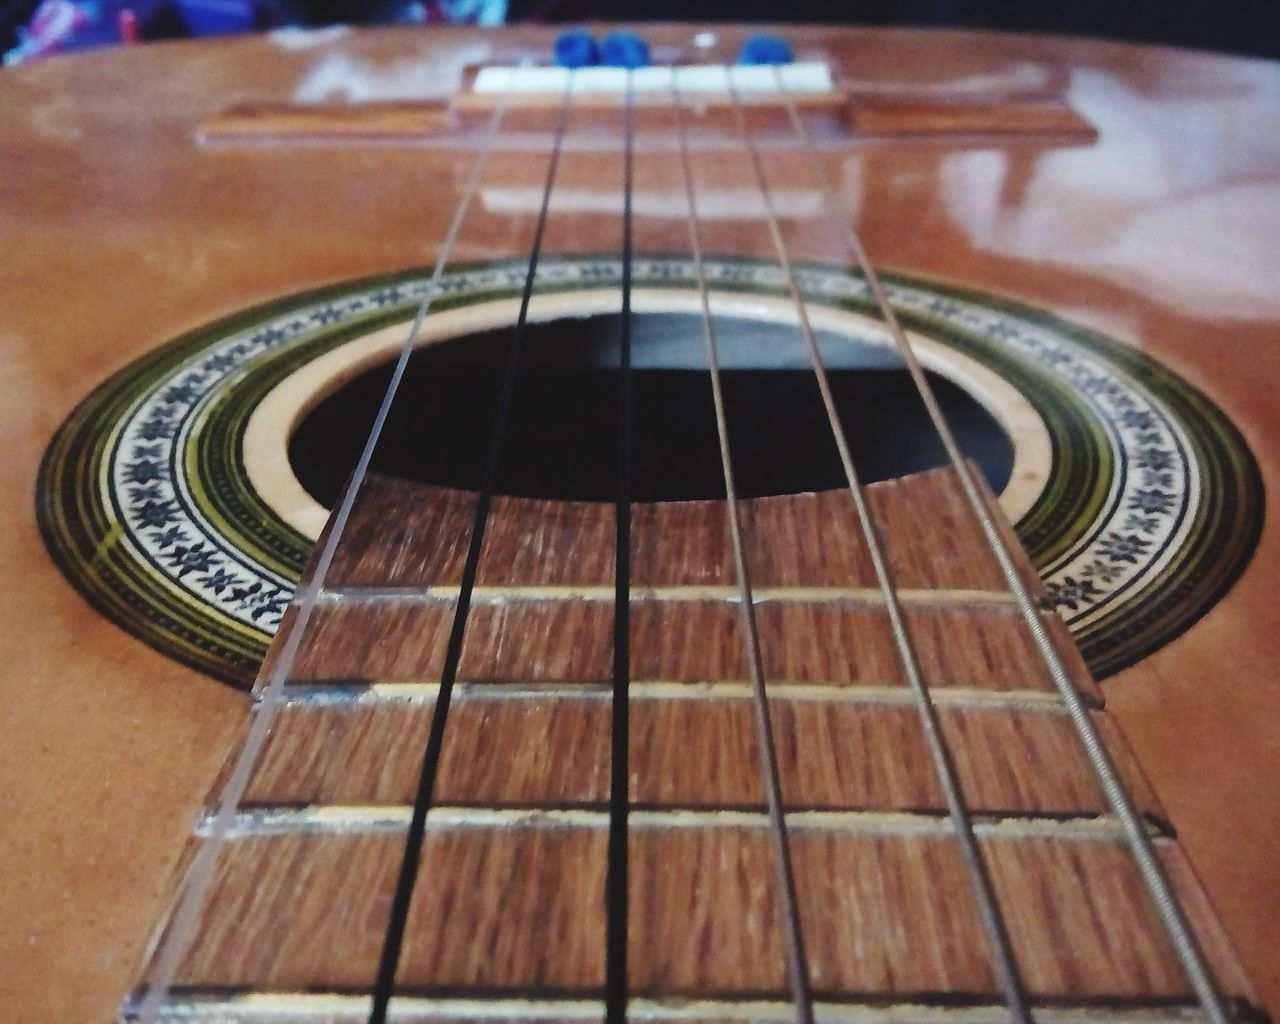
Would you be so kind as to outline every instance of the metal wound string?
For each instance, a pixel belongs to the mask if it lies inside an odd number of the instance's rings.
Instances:
[[[1005,1001],[1016,1024],[1030,1024],[1032,1019],[1013,953],[1008,931],[996,901],[989,871],[978,845],[933,700],[920,668],[880,539],[862,489],[807,312],[806,303],[797,282],[782,234],[756,143],[748,131],[736,88],[729,80],[728,88],[738,131],[744,143],[762,196],[769,231],[797,314],[800,329],[881,592],[897,648],[920,719],[921,725],[973,889],[976,905],[989,944],[997,979],[1005,995]]]
[[[424,842],[428,812],[431,806],[452,694],[461,658],[465,631],[496,481],[511,403],[525,338],[527,319],[572,95],[575,76],[570,69],[560,109],[516,324],[512,328],[512,341],[492,429],[452,626],[446,648],[442,677],[431,722],[411,818],[374,989],[369,1024],[384,1024],[395,986],[395,981]]]
[[[702,314],[704,343],[710,374],[735,572],[739,583],[741,613],[752,684],[755,719],[760,742],[762,767],[787,939],[787,965],[797,1024],[813,1024],[813,1012],[807,961],[790,852],[764,668],[755,615],[752,587],[745,555],[735,480],[732,466],[715,331],[710,308],[687,135],[679,91],[673,77],[672,93],[688,212],[690,243],[696,266]]]
[[[358,460],[330,523],[328,537],[317,559],[310,579],[294,600],[296,614],[265,686],[257,693],[257,709],[243,745],[222,792],[208,834],[194,856],[171,917],[164,924],[144,996],[137,1009],[138,1024],[154,1024],[191,943],[220,852],[265,743],[286,682],[296,662],[303,639],[372,458],[410,358],[419,341],[423,324],[438,293],[445,267],[449,264],[463,223],[492,154],[506,108],[505,92],[495,107],[484,132],[481,149],[463,187],[463,193],[441,245],[435,265]]]
[[[1044,626],[1035,603],[976,484],[973,474],[935,397],[912,346],[888,300],[886,292],[853,225],[853,217],[830,182],[810,134],[780,73],[775,69],[778,89],[786,105],[791,126],[803,143],[824,194],[842,228],[844,240],[866,280],[884,322],[905,363],[964,492],[1071,719],[1110,808],[1120,824],[1131,853],[1176,954],[1211,1024],[1228,1024],[1230,1015],[1212,972],[1148,836],[1143,821],[1101,739],[1085,705]]]
[[[628,68],[624,107],[624,143],[620,349],[617,385],[617,493],[615,505],[615,577],[611,727],[610,801],[606,886],[607,917],[605,1007],[605,1024],[624,1024],[627,1014],[629,741],[632,403],[631,356],[632,215],[634,123],[632,71]]]

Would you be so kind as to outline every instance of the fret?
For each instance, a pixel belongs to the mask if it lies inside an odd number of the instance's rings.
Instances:
[[[226,835],[229,840],[266,836],[403,831],[411,819],[412,807],[406,804],[380,805],[321,804],[300,806],[253,806],[250,801],[232,821]],[[432,809],[432,827],[438,830],[564,828],[602,828],[608,824],[607,805],[604,801],[581,807],[471,805],[440,804]],[[810,831],[946,838],[953,834],[943,812],[796,809],[785,813],[789,826]],[[1079,817],[1017,816],[973,814],[975,834],[994,840],[1027,839],[1122,844],[1124,837],[1118,822],[1109,816]],[[730,808],[656,807],[639,804],[631,812],[631,825],[648,829],[769,829],[768,814],[757,810]],[[207,815],[195,826],[194,837],[207,839],[212,833],[215,820]],[[1154,824],[1147,827],[1154,840],[1169,840]]]
[[[416,604],[456,601],[459,591],[458,586],[445,584],[414,587],[382,587],[362,586],[324,589],[317,600],[326,605],[377,605]],[[487,586],[473,588],[472,605],[549,601],[602,602],[613,604],[614,588],[601,586]],[[884,605],[883,592],[877,588],[789,586],[753,588],[755,603],[840,604]],[[736,587],[703,585],[678,586],[634,586],[630,591],[632,603],[716,602],[740,603],[740,593]],[[1014,602],[1010,592],[970,589],[904,589],[897,592],[903,604],[953,606],[1011,606]]]
[[[330,993],[277,992],[255,993],[177,992],[160,1019],[164,1020],[237,1024],[268,1020],[276,1024],[296,1024],[318,1022],[362,1024],[368,1018],[368,997]],[[441,1021],[505,1021],[549,1024],[603,1021],[603,1001],[591,999],[533,999],[490,994],[473,998],[405,995],[397,998],[396,1019],[414,1024]],[[1004,1005],[924,1006],[912,1003],[886,1004],[815,1001],[814,1009],[818,1024],[1006,1024],[1008,1017]],[[795,1018],[790,1003],[762,1000],[703,999],[677,1000],[631,999],[627,1017],[635,1021],[703,1024],[712,1020],[730,1020],[753,1024],[786,1024]],[[1046,1024],[1187,1024],[1203,1020],[1197,1006],[1162,1003],[1146,1005],[1043,1005],[1036,1008],[1036,1018]]]
[[[289,685],[281,700],[285,706],[332,704],[369,704],[387,701],[433,702],[440,686],[433,682],[369,682],[338,679],[329,681],[323,679]],[[867,685],[841,685],[770,683],[770,696],[779,699],[878,704],[911,704],[910,694],[902,687]],[[1057,692],[1038,690],[1007,690],[949,687],[932,695],[936,705],[1020,708],[1065,713],[1065,707]],[[456,685],[456,693],[498,700],[537,697],[608,697],[612,693],[608,683],[504,683],[500,685],[460,681]],[[628,690],[633,698],[686,700],[751,697],[749,682],[677,682],[634,679]]]

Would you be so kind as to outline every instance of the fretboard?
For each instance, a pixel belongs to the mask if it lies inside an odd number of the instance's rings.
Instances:
[[[605,985],[614,598],[612,506],[497,498],[489,523],[396,977],[395,1020],[600,1021]],[[225,835],[204,903],[162,1014],[187,1021],[357,1021],[367,1017],[462,575],[475,496],[370,478],[341,541],[243,800]],[[743,501],[743,521],[807,974],[819,1020],[996,1021],[1008,1019],[989,940],[848,493],[833,492]],[[1195,999],[1083,750],[1075,727],[951,472],[939,470],[866,489],[1022,985],[1042,1020],[1173,1020],[1196,1016]],[[779,887],[725,507],[709,502],[635,506],[633,532],[626,959],[630,1018],[649,1021],[792,1021],[784,899]],[[1041,617],[1101,733],[1220,985],[1244,1014],[1252,994],[1158,804],[1058,617]],[[209,818],[195,830],[193,852],[215,829]],[[1009,532],[1025,581],[1040,586]]]

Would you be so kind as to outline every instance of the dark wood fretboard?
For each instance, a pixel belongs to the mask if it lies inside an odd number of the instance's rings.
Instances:
[[[601,1020],[604,992],[613,606],[612,507],[498,498],[489,524],[399,969],[395,1012],[400,1020]],[[474,496],[370,478],[342,539],[262,753],[218,860],[203,911],[163,1013],[213,1021],[355,1021],[367,1016],[471,528]],[[987,938],[848,494],[831,492],[743,502],[744,526],[808,971],[819,1020],[1006,1020]],[[938,470],[867,489],[1027,996],[1044,1020],[1195,1019],[1195,1002],[1081,747],[1075,728],[950,471]],[[725,509],[714,502],[635,506],[631,637],[628,985],[636,1020],[792,1020],[783,920]],[[1087,702],[1222,987],[1244,1015],[1253,997],[1155,799],[1057,616],[1042,618]],[[1020,553],[1028,585],[1040,586]]]

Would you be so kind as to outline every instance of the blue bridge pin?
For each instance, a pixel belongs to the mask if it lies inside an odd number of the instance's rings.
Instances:
[[[600,50],[602,63],[607,66],[633,69],[645,67],[650,64],[650,53],[648,45],[641,37],[633,33],[623,32],[616,32],[610,34],[603,39]]]
[[[761,35],[748,38],[744,43],[739,55],[739,65],[775,65],[791,63],[794,59],[793,53],[789,45],[783,40],[774,36]]]
[[[594,66],[600,64],[600,51],[593,37],[585,31],[575,30],[562,33],[555,39],[553,50],[555,63],[561,67],[572,69]]]

